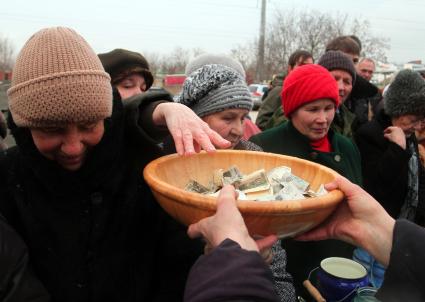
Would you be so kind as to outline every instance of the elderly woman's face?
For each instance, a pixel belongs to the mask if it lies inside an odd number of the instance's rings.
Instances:
[[[327,135],[329,129],[334,117],[336,108],[335,109],[335,104],[332,100],[328,99],[321,99],[310,103],[305,104],[292,113],[291,120],[295,128],[301,133],[305,136],[309,138],[309,140],[314,141],[321,139]]]
[[[141,94],[141,93],[145,92],[147,87],[146,84],[144,77],[139,74],[135,73],[126,77],[121,81],[117,84],[115,85],[120,94],[120,95],[122,99],[126,99],[135,95]]]
[[[62,127],[52,127],[30,128],[31,134],[35,145],[41,154],[47,158],[56,162],[66,170],[73,171],[80,169],[84,162],[90,149],[99,143],[103,136],[104,132],[104,121],[102,120],[96,122],[85,124],[68,124]]]
[[[425,125],[423,122],[423,117],[409,114],[405,115],[404,115],[397,117],[393,117],[392,120],[392,125],[401,128],[405,134],[406,137],[410,137],[416,131],[423,131],[423,129]]]
[[[248,115],[249,111],[245,109],[228,109],[223,111],[215,113],[202,117],[202,118],[210,127],[212,129],[221,135],[225,139],[231,142],[231,149],[233,149],[239,142],[242,137],[244,132],[243,127],[243,122],[247,115]]]

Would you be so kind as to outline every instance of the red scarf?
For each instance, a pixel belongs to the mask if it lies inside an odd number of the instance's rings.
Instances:
[[[313,149],[318,151],[325,152],[331,152],[331,146],[328,138],[328,134],[321,139],[314,141],[310,141],[310,144]]]

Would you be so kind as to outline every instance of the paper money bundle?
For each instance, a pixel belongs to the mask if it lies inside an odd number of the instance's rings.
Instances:
[[[277,167],[267,172],[263,169],[255,171],[247,175],[243,175],[236,166],[231,166],[228,170],[218,169],[213,172],[212,178],[207,186],[201,184],[195,180],[190,180],[186,186],[185,190],[211,196],[218,196],[220,189],[225,185],[229,184],[234,186],[239,193],[238,200],[272,201],[273,200],[296,200],[319,196],[326,194],[327,192],[322,184],[317,192],[310,189],[310,184],[305,180],[293,174],[290,167],[284,166]]]

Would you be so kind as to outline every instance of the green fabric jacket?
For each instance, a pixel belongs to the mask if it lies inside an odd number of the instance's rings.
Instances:
[[[362,181],[360,153],[352,141],[341,135],[330,130],[329,135],[333,152],[328,153],[322,152],[312,149],[308,139],[297,130],[290,121],[277,127],[265,131],[250,138],[250,140],[262,148],[265,152],[269,152],[297,157],[315,162],[331,168],[350,180],[355,183],[361,185]]]
[[[272,115],[267,122],[264,127],[264,130],[270,129],[278,126],[288,121],[287,117],[284,115],[283,110],[281,105],[280,107],[275,110]]]
[[[267,96],[263,101],[259,109],[258,114],[256,120],[256,125],[262,130],[269,129],[268,124],[269,121],[272,117],[275,112],[282,106],[281,99],[280,95],[282,90],[282,86],[280,85],[275,87],[270,90]]]
[[[349,110],[343,103],[338,109],[338,112],[336,112],[334,119],[331,125],[331,129],[335,132],[341,134],[346,137],[353,139],[353,127],[356,123],[356,115]]]

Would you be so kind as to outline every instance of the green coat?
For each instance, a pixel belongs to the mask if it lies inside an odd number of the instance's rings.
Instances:
[[[263,101],[259,109],[258,114],[256,120],[256,125],[262,130],[270,129],[267,126],[274,113],[282,106],[281,99],[280,95],[282,90],[282,86],[280,85],[275,87],[270,90],[267,96]]]
[[[296,129],[290,121],[274,128],[267,130],[252,137],[250,140],[262,148],[265,152],[269,152],[297,157],[318,163],[328,167],[336,171],[353,182],[358,184],[362,183],[360,154],[357,148],[352,141],[341,135],[330,130],[330,140],[333,151],[329,153],[321,152],[313,149],[310,145],[309,140]]]
[[[331,125],[331,128],[334,132],[339,133],[348,138],[353,139],[353,130],[355,126],[357,123],[355,114],[350,111],[343,103],[338,109],[338,112],[335,113],[335,116],[333,121]]]
[[[333,152],[328,153],[317,151],[311,148],[309,140],[294,127],[291,121],[275,128],[267,130],[250,138],[250,140],[261,147],[267,152],[293,156],[312,161],[326,166],[333,169],[357,184],[361,184],[361,167],[360,155],[358,150],[351,140],[341,135],[330,130],[329,135]],[[341,241],[333,240],[328,240],[313,242],[301,242],[290,239],[286,239],[281,241],[283,247],[287,252],[288,257],[287,270],[294,277],[294,285],[298,295],[309,297],[308,293],[303,289],[302,282],[307,279],[310,271],[319,266],[320,261],[328,257],[340,257],[351,258],[354,247]]]

